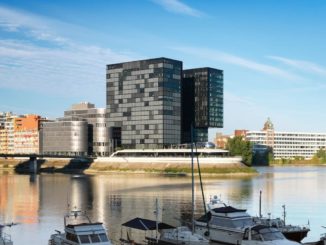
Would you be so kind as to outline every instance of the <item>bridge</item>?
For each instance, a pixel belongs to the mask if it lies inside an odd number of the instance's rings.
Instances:
[[[3,158],[90,158],[90,156],[78,155],[63,155],[45,154],[20,154],[16,153],[12,154],[8,154],[0,153],[0,157]]]
[[[81,162],[84,161],[92,160],[95,158],[94,157],[79,155],[64,155],[44,154],[15,154],[17,153],[12,154],[8,154],[0,153],[0,158],[6,158],[4,159],[11,158],[29,158],[29,172],[32,173],[36,173],[38,172],[38,168],[37,159],[52,158],[62,158],[77,159],[81,161]]]

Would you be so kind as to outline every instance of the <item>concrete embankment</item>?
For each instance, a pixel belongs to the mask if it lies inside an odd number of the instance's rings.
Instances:
[[[113,162],[97,161],[93,161],[93,159],[71,159],[67,158],[63,159],[61,158],[55,159],[52,158],[48,159],[38,159],[37,164],[38,172],[47,172],[80,173],[93,174],[104,173],[119,172],[165,174],[187,174],[191,173],[190,162],[186,163],[150,163],[152,162],[143,163]],[[240,162],[226,163],[221,162],[217,164],[201,164],[201,172],[204,174],[254,174],[257,172],[252,168],[248,167]],[[23,173],[29,172],[29,159],[6,159],[0,158],[0,169],[8,171],[13,171]],[[197,167],[195,161],[195,172],[198,172]]]

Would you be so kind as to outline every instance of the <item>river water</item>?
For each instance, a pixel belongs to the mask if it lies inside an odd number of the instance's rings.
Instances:
[[[0,172],[0,223],[16,221],[20,224],[4,230],[11,235],[15,245],[36,244],[47,244],[50,236],[56,230],[63,230],[63,216],[69,207],[86,210],[93,221],[102,221],[109,232],[109,236],[116,245],[121,235],[121,224],[135,217],[141,217],[155,219],[155,200],[158,199],[161,211],[160,218],[165,222],[177,226],[181,220],[190,220],[191,204],[191,178],[185,177],[132,174],[110,174],[89,176],[85,175],[46,174],[32,176]],[[307,238],[303,241],[315,241],[319,239],[320,234],[326,232],[321,226],[326,226],[326,167],[319,166],[299,167],[265,167],[257,168],[260,174],[252,177],[203,177],[205,194],[207,200],[214,195],[220,196],[224,202],[238,208],[246,208],[251,215],[258,215],[259,209],[259,192],[262,191],[262,212],[264,216],[271,212],[271,217],[282,217],[282,205],[286,205],[286,223],[306,225],[309,221],[311,230]],[[203,208],[199,183],[196,185],[196,215],[200,216],[203,212]]]

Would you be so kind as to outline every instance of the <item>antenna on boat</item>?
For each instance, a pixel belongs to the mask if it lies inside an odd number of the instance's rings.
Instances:
[[[158,225],[159,209],[159,205],[158,198],[156,198],[156,200],[155,211],[154,211],[156,218],[156,242],[158,245],[158,238],[159,240],[158,235]]]
[[[286,223],[286,209],[285,205],[282,205],[283,211],[283,216],[284,226]]]
[[[261,206],[262,198],[261,200],[262,196],[262,192],[260,189],[259,203],[259,217],[262,218]]]

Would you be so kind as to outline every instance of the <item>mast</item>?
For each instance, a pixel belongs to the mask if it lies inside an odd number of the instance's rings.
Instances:
[[[157,197],[156,199],[156,208],[155,212],[156,220],[156,241],[158,244],[158,223],[159,209],[159,205]]]
[[[194,198],[194,164],[193,143],[193,125],[191,125],[191,161],[192,177],[192,216],[191,221],[192,229],[192,233],[193,235],[195,231],[194,214],[195,209]]]
[[[195,150],[197,162],[197,165],[199,177],[201,190],[203,204],[204,208],[204,212],[207,219],[207,234],[209,235],[210,232],[209,227],[208,215],[206,207],[205,196],[203,186],[202,178],[201,174],[201,170],[199,162],[199,158],[197,146],[196,141],[195,144]]]

